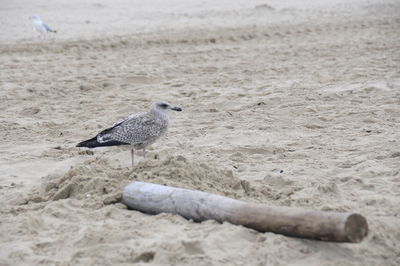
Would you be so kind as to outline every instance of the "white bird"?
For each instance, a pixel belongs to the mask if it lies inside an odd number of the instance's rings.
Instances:
[[[172,106],[166,102],[154,102],[151,106],[149,111],[144,113],[132,114],[123,119],[120,120],[115,123],[109,128],[102,131],[94,137],[88,140],[79,143],[76,147],[81,147],[94,148],[108,146],[130,145],[131,149],[131,153],[132,167],[134,164],[134,149],[143,149],[145,157],[146,152],[145,148],[153,143],[163,135],[166,133],[169,125],[169,119],[167,113],[169,110],[178,111],[182,111],[181,108]]]
[[[42,34],[46,34],[50,32],[52,33],[56,33],[56,31],[52,29],[40,19],[40,17],[36,15],[33,16],[29,18],[33,21],[33,22],[35,29]]]

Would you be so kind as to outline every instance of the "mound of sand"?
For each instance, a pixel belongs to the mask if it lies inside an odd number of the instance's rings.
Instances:
[[[95,158],[86,161],[73,167],[66,173],[62,176],[56,176],[52,175],[46,176],[43,180],[40,191],[33,192],[27,200],[32,202],[49,201],[71,198],[99,204],[100,203],[107,204],[119,202],[121,199],[121,192],[126,185],[134,181],[140,181],[200,190],[232,197],[237,198],[241,198],[251,191],[248,182],[234,177],[233,172],[229,170],[221,170],[213,168],[203,163],[190,162],[184,156],[169,156],[164,159],[159,159],[156,154],[155,158],[145,160],[137,165],[133,169],[125,168],[114,168],[109,164],[107,160]]]

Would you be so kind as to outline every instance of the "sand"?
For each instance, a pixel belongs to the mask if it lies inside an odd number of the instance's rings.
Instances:
[[[400,14],[400,3],[396,1],[223,1],[141,1],[33,1],[9,1],[0,3],[0,151],[0,265],[129,265],[133,263],[163,265],[400,265],[400,260]],[[329,243],[288,237],[271,233],[261,233],[239,226],[211,221],[195,223],[171,214],[149,215],[129,210],[119,202],[122,187],[136,180],[202,190],[243,200],[281,206],[298,206],[320,210],[350,211],[362,214],[368,219],[370,230],[368,237],[360,244]],[[132,170],[129,152],[121,148],[81,149],[74,147],[78,142],[87,139],[125,115],[146,110],[153,100],[165,100],[183,108],[183,112],[170,113],[171,125],[168,135],[150,147],[147,158],[137,155],[138,163]],[[28,17],[36,14],[59,32],[40,39],[32,29]]]

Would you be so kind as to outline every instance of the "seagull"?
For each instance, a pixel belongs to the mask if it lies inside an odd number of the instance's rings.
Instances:
[[[47,32],[56,33],[56,31],[50,28],[47,24],[43,23],[39,16],[35,15],[29,18],[33,21],[35,29],[39,32],[45,34],[49,33]]]
[[[167,132],[169,124],[169,118],[167,114],[169,110],[178,111],[182,111],[181,107],[173,107],[168,102],[160,101],[152,103],[149,111],[143,113],[131,114],[115,123],[109,128],[102,131],[92,138],[77,144],[77,147],[83,147],[92,148],[108,146],[130,145],[131,149],[131,154],[132,168],[134,165],[134,149],[143,149],[143,155],[146,156],[146,147],[152,144]]]

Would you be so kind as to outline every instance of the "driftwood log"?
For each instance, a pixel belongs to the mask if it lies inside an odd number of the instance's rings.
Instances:
[[[150,214],[167,213],[178,214],[186,218],[199,222],[210,219],[222,222],[226,221],[238,225],[242,225],[263,232],[272,232],[297,237],[309,238],[327,241],[346,242],[359,242],[368,234],[368,227],[366,219],[362,215],[351,213],[329,212],[290,207],[272,207],[261,204],[249,203],[217,195],[199,191],[178,188],[148,183],[138,182],[134,182],[124,188],[123,195],[123,201],[129,208]]]

